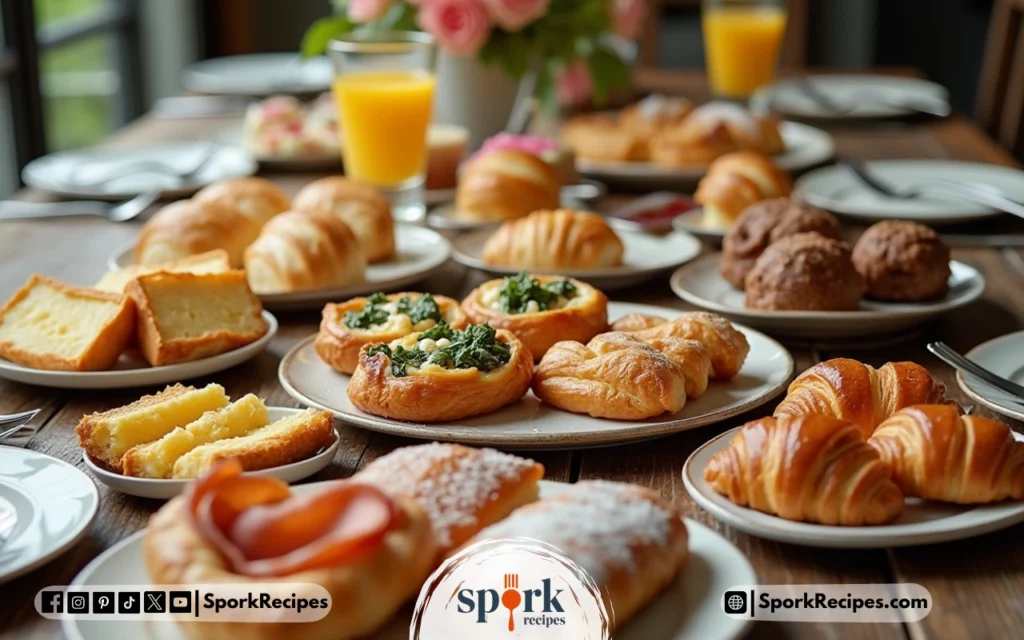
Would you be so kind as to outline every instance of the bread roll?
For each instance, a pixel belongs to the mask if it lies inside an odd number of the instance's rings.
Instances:
[[[198,202],[214,202],[235,208],[258,225],[263,226],[274,216],[289,209],[291,204],[288,196],[271,181],[256,177],[219,181],[202,189],[192,199]]]
[[[700,182],[693,199],[704,206],[704,225],[716,228],[730,228],[746,208],[762,200],[789,196],[793,186],[788,175],[776,166],[763,154],[751,151],[743,151],[724,155],[711,164],[705,177]]]
[[[534,155],[517,150],[502,150],[475,157],[463,167],[456,196],[456,216],[466,220],[489,222],[500,222],[522,217],[541,209],[557,209],[560,202],[560,182],[557,171],[548,163]]]
[[[268,294],[334,287],[362,281],[365,277],[366,259],[355,235],[344,222],[331,214],[290,211],[276,217],[267,224],[258,238],[245,252],[245,267],[250,285],[255,292]]]
[[[349,227],[358,239],[368,262],[375,263],[388,260],[395,255],[394,224],[390,201],[378,188],[368,184],[336,176],[318,180],[304,187],[295,197],[293,208],[299,211],[320,211],[334,215]]]
[[[589,269],[621,265],[624,247],[622,242],[601,215],[564,209],[553,211],[537,211],[524,218],[506,222],[489,238],[484,247],[482,257],[486,264],[508,266],[525,269]]]
[[[222,248],[227,252],[232,267],[241,268],[245,250],[259,235],[261,225],[241,212],[238,208],[216,201],[185,200],[170,204],[159,211],[142,228],[134,252],[134,258],[138,265],[151,266]]]

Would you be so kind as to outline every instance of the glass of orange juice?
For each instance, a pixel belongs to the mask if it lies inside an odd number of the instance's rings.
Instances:
[[[786,0],[703,0],[702,18],[705,52],[710,88],[717,97],[736,100],[747,99],[759,88],[768,84],[774,79],[787,22]]]
[[[425,215],[424,187],[427,165],[427,131],[431,116],[435,85],[436,46],[433,37],[421,32],[371,32],[350,35],[331,41],[328,48],[335,71],[333,93],[338,111],[346,175],[354,179],[373,184],[383,189],[391,199],[395,218],[416,222]]]

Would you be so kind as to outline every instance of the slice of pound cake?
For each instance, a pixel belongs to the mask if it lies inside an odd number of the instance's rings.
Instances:
[[[228,252],[221,249],[189,256],[168,262],[152,266],[135,265],[106,273],[100,281],[95,285],[96,289],[118,293],[123,292],[128,282],[142,275],[159,272],[169,272],[173,273],[182,272],[199,274],[210,273],[221,273],[231,270]]]
[[[153,367],[195,360],[220,354],[256,341],[267,332],[268,326],[262,315],[262,304],[250,289],[242,270],[214,274],[168,273],[164,272],[142,275],[128,283],[126,290],[138,306],[138,338],[144,357]]]
[[[135,333],[135,304],[128,296],[69,285],[50,278],[34,275],[0,309],[0,356],[15,363],[46,370],[89,371],[108,369],[114,365]]]

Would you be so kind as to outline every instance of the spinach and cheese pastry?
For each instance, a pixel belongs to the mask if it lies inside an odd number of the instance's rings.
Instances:
[[[360,349],[367,344],[388,343],[415,332],[425,331],[443,322],[456,329],[462,329],[467,323],[466,316],[455,300],[442,296],[433,296],[427,293],[399,293],[391,294],[375,293],[368,297],[357,297],[342,303],[330,303],[323,308],[320,330],[315,341],[315,349],[320,358],[338,372],[351,375],[358,365]]]
[[[458,331],[446,324],[438,324],[427,331],[414,333],[385,344],[365,345],[360,353],[358,365],[349,383],[347,393],[351,402],[362,411],[384,417],[423,423],[447,422],[491,412],[519,400],[528,390],[533,373],[533,358],[512,332],[485,325],[472,325]]]
[[[533,275],[524,273],[486,282],[471,292],[462,303],[462,307],[471,323],[487,323],[496,328],[508,330],[518,337],[536,360],[540,359],[554,343],[565,340],[585,343],[598,334],[607,330],[607,297],[599,290],[583,282],[558,276]]]

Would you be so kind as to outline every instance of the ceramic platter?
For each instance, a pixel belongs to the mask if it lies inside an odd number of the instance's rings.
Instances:
[[[374,416],[360,411],[351,404],[346,393],[349,377],[335,372],[315,354],[313,336],[301,342],[284,357],[279,368],[279,379],[290,395],[304,404],[330,411],[342,421],[367,429],[412,438],[524,449],[560,449],[600,446],[652,438],[714,423],[747,412],[768,402],[783,391],[793,373],[793,361],[787,350],[766,335],[745,327],[737,327],[747,336],[751,351],[739,375],[730,382],[712,382],[704,396],[688,402],[680,413],[641,421],[604,420],[558,410],[542,403],[531,392],[518,402],[490,414],[444,424],[418,424]],[[670,318],[679,314],[680,310],[642,305],[610,302],[608,320],[613,321],[629,313],[645,313]]]
[[[731,437],[738,433],[738,428],[720,435],[696,450],[685,463],[683,471],[684,485],[692,498],[718,520],[748,534],[778,541],[822,547],[853,548],[882,548],[933,543],[968,538],[1011,526],[1024,520],[1024,501],[1009,501],[984,505],[959,505],[908,499],[906,512],[888,525],[856,527],[830,526],[792,521],[737,505],[715,491],[703,478],[704,469],[713,455],[727,446]],[[1024,441],[1024,434],[1014,434],[1018,441]]]
[[[396,223],[395,228],[396,256],[388,261],[368,265],[365,282],[333,288],[278,294],[258,294],[264,307],[275,310],[317,309],[329,302],[335,302],[358,296],[380,291],[398,291],[426,278],[443,266],[451,254],[451,246],[445,238],[433,230],[410,224]],[[116,250],[108,260],[108,266],[112,271],[135,264],[132,255],[135,246],[133,242]]]
[[[721,609],[722,595],[731,586],[757,584],[757,576],[743,553],[718,533],[695,521],[686,518],[691,556],[675,581],[642,612],[616,633],[616,640],[686,640],[692,638],[707,640],[733,640],[742,636],[753,622],[724,616]],[[107,585],[137,585],[143,590],[152,583],[145,569],[143,550],[144,532],[140,532],[121,541],[96,558],[80,572],[70,586],[83,588]],[[139,640],[189,640],[187,636],[172,624],[161,625],[129,620],[106,621],[63,620],[62,627],[65,637],[71,640],[109,640],[116,638]],[[407,606],[383,628],[366,640],[408,640],[411,610]],[[542,480],[540,487],[540,498],[557,495],[566,485]],[[306,494],[322,487],[323,482],[293,487],[295,494]],[[295,631],[301,637],[301,628]]]
[[[744,292],[735,288],[719,274],[720,254],[711,254],[698,259],[676,271],[670,279],[671,288],[680,298],[694,305],[772,334],[810,338],[830,338],[857,337],[899,332],[968,304],[979,298],[985,290],[985,278],[979,271],[964,263],[951,261],[950,290],[946,297],[933,302],[912,304],[885,303],[862,300],[861,310],[842,312],[807,311],[760,311],[746,308]]]
[[[992,372],[1011,381],[1024,385],[1024,359],[1020,358],[1024,350],[1024,332],[1016,332],[989,341],[971,350],[966,357]],[[1001,390],[974,376],[957,372],[958,383],[965,393],[975,401],[994,411],[1015,419],[1024,421],[1024,397],[1018,397]]]
[[[949,109],[948,91],[938,84],[921,79],[880,75],[861,75],[837,74],[812,76],[803,80],[811,82],[815,90],[837,104],[852,106],[848,111],[835,111],[824,108],[807,93],[796,80],[781,80],[757,91],[751,99],[751,109],[760,113],[773,111],[787,116],[825,121],[848,121],[904,118],[915,113],[904,105],[908,104],[935,110]]]

